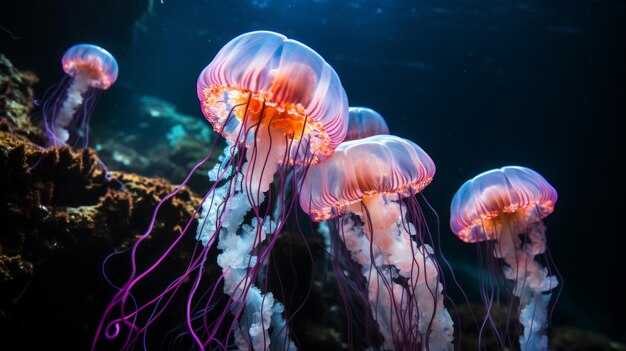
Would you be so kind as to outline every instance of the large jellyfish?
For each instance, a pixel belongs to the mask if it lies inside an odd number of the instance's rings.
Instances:
[[[137,251],[150,234],[156,217],[156,210],[149,229],[134,245],[131,252],[133,270],[130,278],[120,289],[106,311],[96,339],[102,331],[109,339],[121,337],[121,328],[128,329],[123,349],[132,348],[164,309],[185,280],[193,283],[187,298],[187,333],[198,348],[233,348],[260,350],[286,350],[295,348],[281,314],[284,308],[270,292],[256,287],[257,277],[266,267],[270,252],[287,219],[297,205],[296,199],[288,196],[284,189],[298,189],[308,168],[328,158],[346,135],[348,116],[348,100],[336,73],[315,51],[300,43],[273,32],[257,31],[244,34],[228,42],[198,77],[197,92],[203,114],[218,133],[226,139],[226,146],[218,164],[208,173],[213,185],[204,198],[198,222],[197,238],[203,247],[192,255],[188,268],[162,292],[134,307],[133,288],[150,274],[179,243],[190,227],[191,221],[163,255],[145,270],[140,272],[136,270]],[[201,291],[204,267],[209,250],[216,245],[220,252],[216,262],[222,269],[221,279],[210,284],[210,291]],[[215,311],[219,286],[229,298],[225,308]],[[205,306],[198,314],[193,306]],[[216,319],[208,320],[209,311]]]
[[[505,263],[502,269],[504,277],[513,282],[513,293],[519,300],[518,316],[524,332],[518,339],[522,350],[548,350],[548,341],[545,332],[547,321],[547,309],[551,296],[551,292],[558,284],[557,278],[535,258],[546,252],[546,243],[545,228],[542,219],[553,212],[557,197],[557,192],[540,174],[528,168],[515,166],[509,166],[482,173],[462,185],[452,200],[450,225],[452,230],[462,241],[470,243],[487,242],[489,254]],[[492,294],[482,293],[489,311],[494,298],[492,289]]]
[[[107,89],[116,81],[118,74],[118,65],[114,57],[106,50],[98,46],[90,44],[79,44],[71,47],[66,51],[62,59],[62,66],[67,75],[61,83],[52,91],[50,96],[45,99],[43,106],[43,120],[48,146],[61,146],[68,145],[84,147],[88,144],[88,131],[89,121],[100,92]]]
[[[385,120],[379,113],[370,108],[364,107],[349,107],[349,115],[348,130],[345,141],[349,141],[375,135],[389,134],[389,129]]]
[[[427,242],[427,231],[419,204],[415,196],[431,182],[435,172],[435,166],[432,160],[419,146],[408,140],[389,135],[379,135],[342,143],[329,160],[311,168],[307,174],[300,193],[300,206],[315,222],[336,218],[333,234],[340,239],[332,242],[338,244],[342,241],[354,261],[360,265],[360,273],[365,278],[369,308],[383,338],[383,349],[412,350],[452,350],[453,322],[443,304],[443,288],[438,279],[440,271],[431,247]],[[359,277],[345,276],[342,269],[335,269],[337,276],[348,284]],[[337,253],[341,249],[335,248],[332,252]]]

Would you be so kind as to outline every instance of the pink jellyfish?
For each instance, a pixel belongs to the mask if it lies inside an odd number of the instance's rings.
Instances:
[[[62,59],[62,65],[67,76],[52,93],[50,97],[46,98],[43,107],[43,116],[44,128],[49,146],[63,146],[68,144],[76,146],[85,147],[88,143],[88,127],[90,118],[98,98],[99,92],[107,89],[116,81],[118,74],[118,65],[114,57],[106,50],[98,46],[90,44],[79,44],[71,47],[66,51]]]
[[[431,247],[426,242],[423,215],[414,194],[420,192],[432,181],[435,171],[435,166],[431,158],[417,145],[410,141],[391,135],[378,135],[341,143],[329,160],[311,168],[307,174],[300,195],[300,207],[315,221],[323,221],[336,218],[332,235],[340,239],[332,242],[338,244],[342,241],[354,261],[360,265],[360,272],[365,279],[370,312],[382,336],[385,349],[410,350],[427,349],[452,350],[453,326],[450,316],[443,304],[442,286],[438,280],[439,268]],[[336,274],[348,285],[358,277],[345,276],[342,269],[336,266]],[[338,247],[333,253],[340,252]]]
[[[385,120],[380,114],[372,109],[365,107],[349,107],[349,115],[348,130],[345,141],[349,141],[375,135],[389,134],[389,129]]]
[[[203,200],[196,237],[202,246],[193,255],[187,269],[163,291],[135,305],[130,303],[134,287],[149,275],[177,246],[193,221],[188,222],[180,236],[166,249],[161,257],[144,271],[136,271],[137,251],[151,233],[160,203],[155,212],[149,230],[136,242],[131,251],[132,272],[129,279],[116,294],[105,313],[95,341],[103,330],[108,340],[121,337],[121,328],[128,329],[123,349],[130,349],[146,334],[146,330],[162,313],[183,283],[190,280],[192,287],[186,297],[186,334],[198,348],[233,348],[259,350],[274,349],[289,350],[296,347],[290,339],[287,321],[281,316],[284,308],[270,292],[255,286],[260,272],[265,269],[271,251],[288,217],[298,204],[284,189],[298,189],[308,168],[327,159],[346,134],[348,115],[347,98],[336,73],[315,51],[300,43],[273,32],[257,31],[244,34],[228,42],[198,77],[197,92],[203,114],[218,133],[226,139],[226,146],[218,164],[208,174],[214,183]],[[221,252],[216,260],[223,273],[218,282],[203,282],[204,265],[210,249],[216,246]],[[229,299],[225,306],[218,304],[220,286]],[[296,175],[287,178],[288,172]],[[198,312],[195,306],[203,307]]]
[[[503,260],[504,264],[502,270],[505,278],[513,282],[513,295],[519,298],[519,310],[517,315],[524,330],[518,341],[522,350],[548,350],[548,341],[545,332],[547,317],[547,309],[551,296],[551,292],[558,284],[557,278],[534,258],[546,252],[546,245],[545,227],[541,220],[553,212],[557,197],[557,192],[540,174],[528,168],[515,166],[509,166],[482,173],[462,185],[452,200],[450,225],[452,230],[462,241],[470,243],[483,242],[488,243],[488,251],[497,260]],[[485,291],[483,297],[489,311],[494,298],[493,293],[489,296]]]

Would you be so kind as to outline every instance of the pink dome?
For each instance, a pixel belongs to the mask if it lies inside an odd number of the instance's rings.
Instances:
[[[529,168],[514,166],[509,166],[484,172],[463,184],[452,199],[450,224],[452,231],[462,240],[466,242],[477,242],[496,239],[497,233],[504,231],[502,225],[521,227],[525,227],[530,223],[540,220],[553,212],[558,195],[556,191],[540,174]]]
[[[403,196],[411,196],[425,188],[432,180],[435,173],[435,165],[431,158],[417,145],[411,141],[390,135],[378,135],[346,142],[338,146],[331,158],[324,162],[309,169],[300,193],[300,204],[304,212],[308,213],[314,221],[323,221],[343,214],[348,205],[360,201],[365,197],[380,194],[399,194]]]
[[[113,56],[106,50],[98,46],[90,44],[79,44],[71,47],[66,51],[62,59],[62,65],[65,72],[69,75],[73,77],[79,74],[83,77],[89,79],[89,83],[90,87],[106,90],[117,80],[119,70],[117,62]]]
[[[313,49],[279,34],[266,31],[257,31],[241,35],[227,43],[219,52],[214,59],[201,73],[197,82],[197,91],[203,113],[217,131],[230,140],[251,143],[251,135],[242,131],[242,126],[247,129],[260,125],[283,129],[289,145],[289,164],[318,163],[329,157],[333,151],[345,138],[348,118],[348,104],[345,92],[335,71]]]

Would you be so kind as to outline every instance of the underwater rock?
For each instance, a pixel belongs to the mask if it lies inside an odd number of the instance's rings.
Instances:
[[[107,172],[101,165],[93,149],[75,151],[68,147],[44,149],[32,143],[19,133],[14,133],[14,126],[3,120],[0,126],[0,219],[3,227],[0,239],[0,332],[17,337],[34,328],[45,328],[44,335],[69,336],[68,345],[79,345],[87,346],[106,302],[113,289],[107,284],[101,271],[101,266],[108,254],[116,250],[124,250],[146,229],[158,201],[175,189],[168,181],[119,172]],[[181,226],[190,219],[200,200],[187,189],[182,189],[173,199],[165,203],[161,209],[156,231],[142,254],[151,257],[150,249],[159,250],[161,241],[181,232]],[[186,252],[192,251],[195,240],[189,236],[186,249],[171,258],[170,266],[185,265]]]
[[[103,265],[112,252],[127,249],[146,229],[157,203],[176,188],[165,179],[144,177],[134,174],[107,171],[93,149],[75,150],[69,147],[57,148],[41,148],[42,130],[31,122],[34,96],[32,86],[38,80],[34,74],[17,70],[5,56],[0,56],[0,200],[0,221],[2,228],[0,239],[0,339],[8,342],[12,340],[27,348],[46,346],[50,340],[56,340],[55,345],[72,349],[87,349],[103,311],[114,289],[111,284],[121,281],[120,275],[125,276],[129,269],[126,256]],[[184,188],[161,207],[155,231],[141,253],[148,261],[160,253],[164,242],[181,232],[181,226],[190,220],[200,201],[190,190]],[[186,257],[196,244],[194,237],[185,237],[181,251],[172,255],[168,266],[174,269],[188,263]],[[158,279],[173,278],[164,270]],[[27,338],[35,330],[39,338]],[[146,284],[148,290],[154,286]]]
[[[37,76],[30,72],[23,72],[18,70],[4,55],[0,54],[0,110],[2,120],[6,121],[7,125],[14,133],[19,133],[37,142],[43,140],[39,129],[35,127],[31,121],[30,114],[34,105],[34,94],[32,86],[39,81]]]

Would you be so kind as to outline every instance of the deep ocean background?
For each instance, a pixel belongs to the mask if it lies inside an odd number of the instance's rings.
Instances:
[[[424,193],[441,217],[442,246],[446,256],[460,272],[473,272],[476,252],[471,245],[459,242],[448,229],[449,202],[461,183],[483,171],[507,165],[521,165],[537,170],[560,192],[555,212],[546,221],[549,248],[565,282],[553,321],[557,325],[572,325],[601,332],[619,341],[626,342],[626,303],[622,286],[626,241],[622,228],[624,189],[624,129],[617,119],[626,117],[625,1],[549,0],[508,1],[496,0],[429,0],[425,1],[251,0],[211,1],[207,0],[123,1],[49,1],[3,0],[0,4],[0,50],[17,66],[40,75],[39,94],[62,77],[59,61],[66,48],[81,41],[105,46],[117,58],[120,68],[118,83],[103,95],[93,120],[92,133],[97,136],[99,126],[106,125],[109,116],[123,114],[123,101],[129,93],[155,96],[175,104],[180,112],[201,118],[195,87],[197,75],[229,39],[251,30],[273,30],[305,43],[325,58],[338,73],[352,106],[369,106],[385,116],[392,133],[414,141],[430,154],[437,166],[437,175]],[[464,273],[464,289],[475,292],[477,283]],[[130,131],[137,127],[129,123],[118,127]]]

